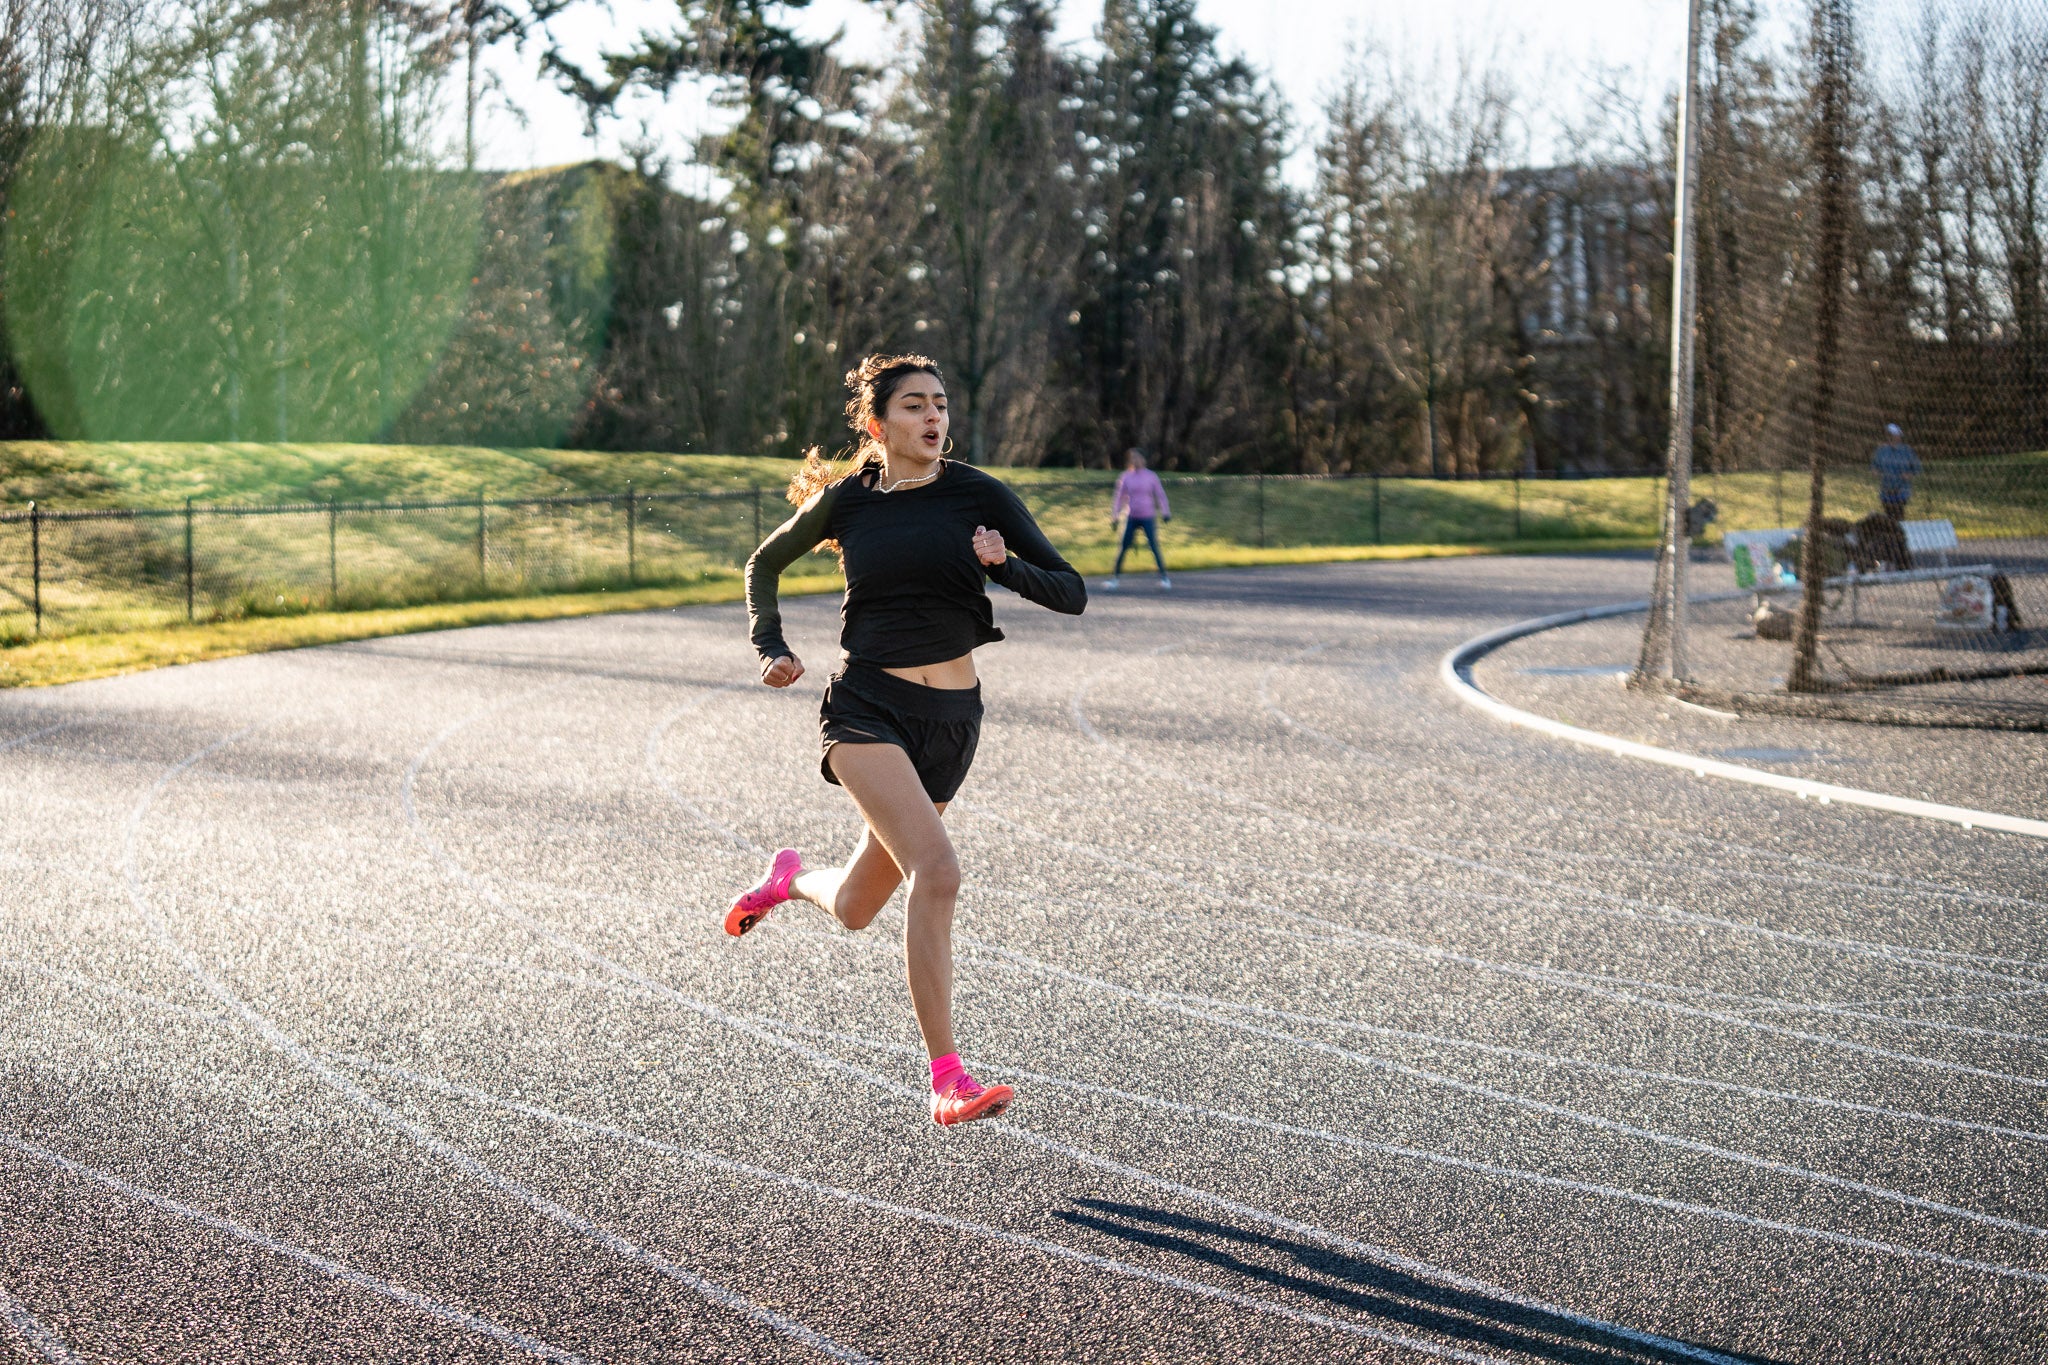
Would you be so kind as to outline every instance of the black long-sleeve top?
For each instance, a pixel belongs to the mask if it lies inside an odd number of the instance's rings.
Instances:
[[[764,661],[792,654],[783,636],[777,594],[778,578],[791,564],[825,540],[838,541],[847,584],[842,607],[841,646],[851,660],[881,667],[915,667],[960,657],[978,646],[1003,639],[985,589],[985,578],[1057,612],[1080,615],[1087,602],[1082,577],[1057,553],[1013,490],[980,469],[948,460],[931,482],[882,494],[876,487],[876,471],[869,466],[822,489],[761,544],[746,565],[746,592],[753,645]],[[971,546],[977,526],[999,531],[1011,553],[1003,564],[984,567]]]

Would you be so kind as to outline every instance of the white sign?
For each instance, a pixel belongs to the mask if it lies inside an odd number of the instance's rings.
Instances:
[[[1941,586],[1935,621],[1937,625],[1949,629],[1983,631],[1992,630],[1994,599],[1990,581],[1981,575],[1966,574],[1945,580]]]

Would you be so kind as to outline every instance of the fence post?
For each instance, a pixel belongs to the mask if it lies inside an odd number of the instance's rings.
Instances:
[[[193,500],[189,497],[185,500],[183,533],[184,543],[184,579],[185,601],[188,623],[195,621],[194,596],[194,523]]]
[[[1514,496],[1514,532],[1513,537],[1516,541],[1522,538],[1522,514],[1521,471],[1518,469],[1513,472]]]
[[[755,546],[760,544],[762,537],[762,509],[761,488],[756,484],[752,489],[753,534]]]
[[[335,497],[330,493],[328,521],[330,594],[330,610],[336,609],[338,605],[337,540],[337,510]]]
[[[479,587],[480,591],[487,590],[487,535],[486,504],[483,490],[479,489],[476,498],[477,521],[476,528],[476,547]]]
[[[1257,508],[1257,544],[1259,548],[1265,548],[1265,515],[1264,472],[1262,468],[1255,474],[1255,481]]]
[[[628,562],[628,576],[629,586],[637,585],[636,512],[636,499],[632,484],[628,481],[625,498]]]
[[[1381,474],[1375,470],[1372,474],[1372,508],[1373,540],[1375,545],[1383,544],[1381,501]]]
[[[32,499],[29,504],[32,547],[32,590],[36,635],[40,635],[42,624],[40,530],[41,526],[41,511],[38,503]]]

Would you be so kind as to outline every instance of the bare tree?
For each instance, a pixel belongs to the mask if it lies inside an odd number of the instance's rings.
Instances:
[[[1074,116],[1060,105],[1075,83],[1075,72],[1051,45],[1052,16],[1041,0],[929,0],[922,25],[921,60],[915,77],[905,83],[905,122],[916,144],[916,171],[925,211],[917,233],[919,282],[939,329],[967,429],[967,457],[982,465],[1001,447],[1003,462],[1036,462],[1029,441],[1010,446],[1007,437],[1027,435],[1025,388],[1036,389],[1043,376],[1026,372],[1027,357],[1041,355],[1069,294],[1079,198],[1072,170]],[[1011,377],[1009,402],[997,402],[991,382],[1006,370]]]
[[[1966,83],[1969,159],[2002,264],[1999,286],[2020,363],[2020,378],[2032,398],[2027,422],[2038,437],[2048,436],[2048,294],[2048,40],[2010,16],[1987,32],[1970,35],[1967,48]]]
[[[1413,434],[1428,471],[1441,478],[1494,466],[1521,445],[1521,350],[1514,345],[1517,308],[1535,264],[1523,234],[1525,209],[1504,191],[1503,168],[1510,158],[1511,95],[1501,78],[1462,61],[1440,104],[1423,98],[1420,85],[1361,59],[1332,108],[1323,190],[1328,211],[1323,236],[1336,342],[1369,354],[1383,385],[1379,399],[1407,416],[1387,416]]]

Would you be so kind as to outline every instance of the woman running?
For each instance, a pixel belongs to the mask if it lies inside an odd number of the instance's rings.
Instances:
[[[906,877],[909,882],[905,947],[911,1002],[930,1057],[933,1120],[945,1126],[1001,1114],[1014,1096],[1009,1085],[983,1086],[964,1070],[953,1035],[951,926],[960,879],[958,861],[940,817],[961,785],[975,755],[983,709],[972,650],[1005,637],[995,626],[984,578],[1056,611],[1079,615],[1087,603],[1084,582],[1048,542],[1019,498],[1004,484],[976,468],[945,459],[949,421],[942,376],[926,356],[872,356],[847,373],[849,424],[861,439],[851,473],[837,478],[813,449],[788,490],[799,511],[764,541],[747,563],[746,590],[752,637],[767,686],[787,688],[806,671],[783,637],[776,593],[780,574],[815,546],[837,544],[847,582],[841,614],[844,662],[827,686],[821,710],[822,776],[852,795],[866,826],[846,866],[806,871],[793,848],[777,852],[762,883],[738,896],[725,919],[729,934],[746,934],[774,906],[793,898],[812,902],[850,931],[867,927]]]

